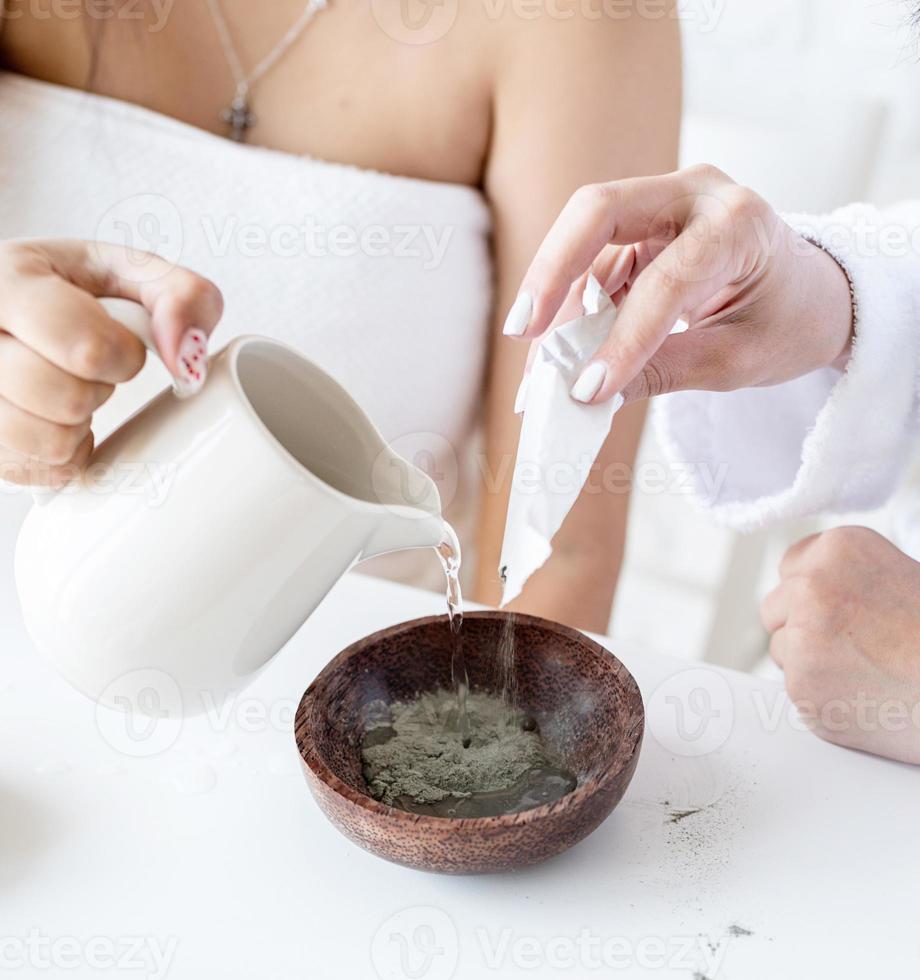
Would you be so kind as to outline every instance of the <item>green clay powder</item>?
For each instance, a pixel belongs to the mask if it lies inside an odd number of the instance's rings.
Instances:
[[[465,723],[459,716],[457,694],[449,690],[421,694],[416,700],[388,705],[378,701],[368,706],[368,722],[362,752],[365,778],[371,795],[379,801],[415,813],[458,818],[491,816],[519,812],[557,800],[575,788],[576,778],[552,762],[535,722],[518,709],[511,707],[499,696],[473,691],[467,697]]]

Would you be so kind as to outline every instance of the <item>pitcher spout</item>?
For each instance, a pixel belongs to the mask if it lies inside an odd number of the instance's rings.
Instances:
[[[414,548],[437,547],[444,539],[445,533],[439,493],[434,483],[427,474],[390,450],[374,465],[373,484],[378,502],[375,525],[362,553],[362,559],[390,552]]]
[[[437,547],[445,538],[443,518],[438,514],[431,514],[412,508],[387,507],[388,513],[380,519],[362,553],[362,560],[386,553],[414,548]]]

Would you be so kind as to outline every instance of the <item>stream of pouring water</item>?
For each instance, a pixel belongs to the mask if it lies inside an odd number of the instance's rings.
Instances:
[[[468,708],[469,679],[464,655],[462,630],[463,616],[463,603],[459,576],[461,563],[461,551],[459,541],[452,527],[445,520],[444,525],[444,541],[436,548],[445,573],[447,588],[446,593],[449,619],[453,645],[451,663],[452,683],[457,696],[459,730],[465,748],[470,744],[470,726]]]
[[[366,732],[362,755],[366,780],[378,788],[372,795],[409,812],[447,818],[475,818],[516,813],[554,802],[576,788],[577,777],[554,762],[541,748],[537,760],[523,763],[523,770],[507,785],[489,786],[490,781],[498,779],[512,746],[517,753],[534,752],[533,739],[541,740],[537,722],[516,709],[515,642],[514,615],[506,615],[498,641],[498,679],[504,704],[489,693],[471,694],[463,644],[463,606],[460,582],[461,550],[455,531],[444,521],[443,539],[436,549],[445,573],[447,606],[452,640],[451,671],[456,707],[436,718],[430,714],[401,731],[392,720]],[[464,753],[430,740],[442,738],[445,731],[460,735]],[[446,777],[458,781],[459,790],[441,790]],[[469,789],[467,781],[475,776],[485,788]],[[393,711],[413,711],[413,704],[396,705]],[[430,774],[432,763],[443,764],[441,773]],[[472,730],[471,716],[476,719],[476,731]],[[430,791],[433,802],[425,799]]]
[[[452,684],[457,697],[459,730],[465,747],[470,743],[470,722],[468,708],[469,680],[463,646],[463,603],[459,577],[461,564],[461,549],[455,530],[445,520],[444,525],[444,539],[436,549],[445,573],[448,614],[453,641],[451,664]],[[515,632],[514,615],[509,613],[505,619],[499,642],[498,657],[499,679],[503,700],[512,710],[516,704],[515,651]]]

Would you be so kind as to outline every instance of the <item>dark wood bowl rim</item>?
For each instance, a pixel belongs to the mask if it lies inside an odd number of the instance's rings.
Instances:
[[[353,643],[333,658],[304,692],[295,716],[295,738],[302,760],[312,773],[335,793],[362,809],[389,819],[442,831],[452,828],[457,831],[470,830],[486,832],[538,821],[561,810],[577,806],[616,778],[632,764],[644,731],[644,706],[637,683],[626,667],[608,650],[580,631],[537,616],[514,613],[516,622],[541,628],[576,641],[598,655],[611,660],[636,709],[631,718],[625,719],[623,740],[628,749],[619,768],[609,767],[579,785],[571,792],[557,801],[514,814],[474,818],[448,818],[412,813],[384,804],[344,783],[326,765],[316,748],[307,720],[318,687],[346,660],[367,646],[375,644],[384,637],[446,620],[446,614],[419,618],[384,628]],[[466,612],[463,620],[503,618],[507,614],[494,610]]]

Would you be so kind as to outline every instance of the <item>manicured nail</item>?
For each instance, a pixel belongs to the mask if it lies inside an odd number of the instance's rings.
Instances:
[[[602,362],[595,362],[586,367],[571,389],[571,396],[577,401],[584,403],[590,403],[600,390],[606,378],[607,372],[607,365]]]
[[[177,357],[177,372],[174,378],[174,389],[180,397],[187,397],[196,394],[203,386],[208,374],[208,337],[201,329],[193,328],[186,331],[181,340]]]
[[[517,297],[508,314],[503,329],[504,336],[518,337],[524,334],[530,322],[533,306],[533,297],[529,291],[522,291]]]

